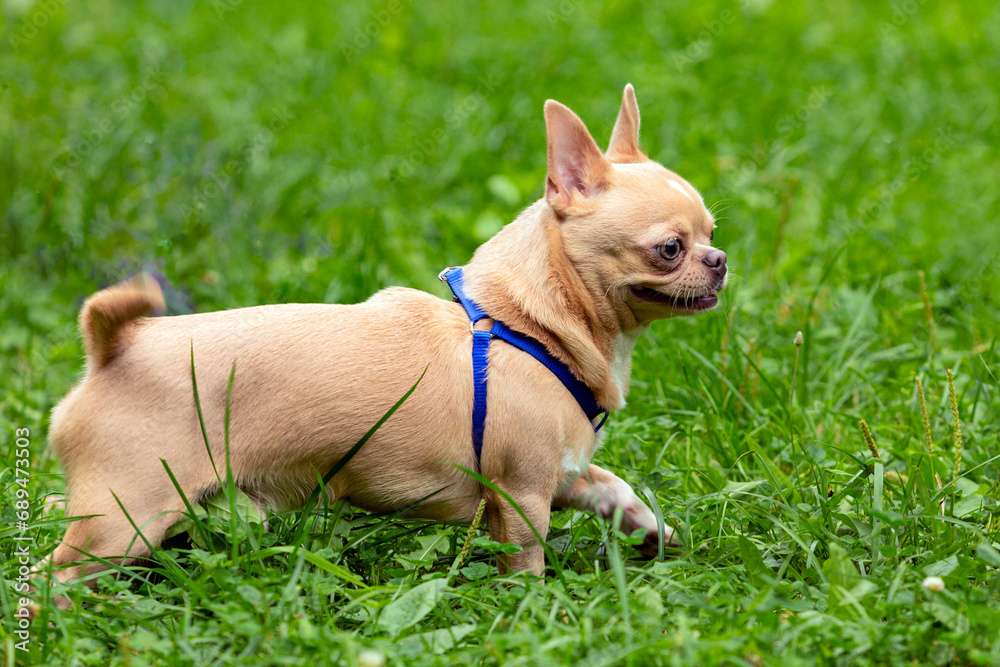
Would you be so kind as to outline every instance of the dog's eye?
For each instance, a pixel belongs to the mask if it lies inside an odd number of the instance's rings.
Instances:
[[[714,228],[710,233],[710,243],[714,242]]]
[[[669,261],[677,258],[681,251],[681,245],[679,241],[674,240],[659,246],[658,251],[659,253],[664,259]]]

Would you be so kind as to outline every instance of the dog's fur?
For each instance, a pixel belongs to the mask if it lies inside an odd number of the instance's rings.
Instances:
[[[328,495],[376,511],[394,511],[438,491],[411,515],[447,521],[469,522],[484,493],[492,538],[524,547],[503,565],[541,574],[544,550],[516,509],[453,466],[476,467],[471,440],[472,388],[470,323],[461,305],[410,289],[389,288],[356,305],[288,304],[174,317],[142,317],[164,305],[157,284],[142,277],[97,293],[87,301],[79,318],[88,356],[86,378],[53,411],[50,439],[67,475],[68,516],[90,516],[73,523],[50,559],[64,582],[102,567],[81,554],[128,560],[148,555],[146,543],[156,546],[185,507],[160,460],[166,461],[187,497],[195,502],[219,491],[219,480],[205,446],[192,396],[191,347],[208,436],[217,466],[225,462],[223,414],[231,364],[237,363],[231,401],[230,460],[235,483],[261,506],[300,506],[317,481],[428,368],[416,391],[328,485]],[[633,89],[627,86],[607,155],[600,152],[580,118],[554,100],[545,103],[549,163],[545,196],[480,248],[465,268],[468,294],[492,316],[538,340],[587,384],[602,405],[615,410],[625,403],[633,344],[651,320],[712,308],[726,280],[725,254],[709,245],[714,221],[693,186],[644,155],[638,147],[639,116]],[[552,506],[595,510],[608,517],[620,506],[626,531],[647,528],[646,549],[655,551],[660,538],[653,515],[626,483],[589,462],[600,440],[573,397],[547,368],[520,350],[496,341],[489,354],[489,391],[481,473],[512,497],[544,538]],[[678,258],[666,260],[661,250],[672,240],[682,244]],[[145,540],[138,539],[114,496],[142,530]]]

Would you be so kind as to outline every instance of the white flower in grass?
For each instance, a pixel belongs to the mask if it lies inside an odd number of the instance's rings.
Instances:
[[[928,591],[937,593],[942,592],[945,588],[945,584],[941,577],[935,576],[927,576],[922,582],[922,586]]]
[[[386,663],[386,659],[384,654],[377,650],[371,649],[364,649],[359,652],[357,663],[358,667],[383,667]]]

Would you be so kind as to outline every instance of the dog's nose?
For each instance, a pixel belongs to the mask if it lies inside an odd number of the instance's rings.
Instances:
[[[720,278],[724,277],[728,271],[726,266],[727,256],[724,251],[717,249],[713,249],[706,253],[703,259],[704,264],[714,271]]]

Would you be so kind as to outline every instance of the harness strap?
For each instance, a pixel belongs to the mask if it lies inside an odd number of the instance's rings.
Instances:
[[[607,419],[608,411],[599,405],[592,392],[584,383],[574,376],[566,364],[551,355],[539,341],[509,328],[496,319],[490,331],[475,330],[474,325],[489,315],[466,295],[463,267],[452,267],[441,272],[439,278],[448,284],[458,302],[462,305],[470,319],[473,338],[472,357],[474,392],[472,436],[477,465],[480,463],[486,414],[488,352],[492,338],[496,337],[526,352],[548,368],[569,390],[591,422],[603,412],[603,417],[594,430],[599,431]]]
[[[590,420],[603,413],[607,417],[607,411],[598,404],[592,392],[587,385],[575,377],[567,366],[561,361],[551,355],[540,342],[517,331],[511,329],[501,322],[495,321],[491,331],[494,336],[528,353],[544,365],[566,386]]]
[[[473,330],[473,347],[472,352],[474,392],[473,415],[473,442],[477,465],[481,459],[481,454],[485,424],[487,404],[487,377],[488,355],[492,334],[488,331]]]

